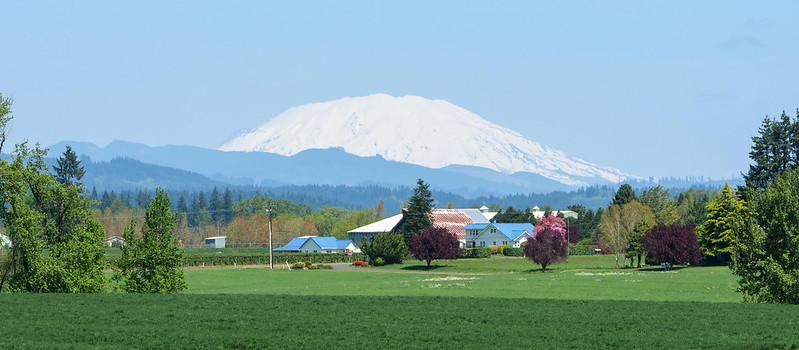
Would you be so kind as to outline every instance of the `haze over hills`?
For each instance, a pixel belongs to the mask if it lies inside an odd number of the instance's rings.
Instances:
[[[380,156],[390,161],[414,164],[436,169],[451,166],[467,166],[472,174],[482,167],[507,176],[522,173],[532,174],[570,186],[581,186],[600,183],[613,183],[640,178],[616,169],[597,165],[528,139],[516,132],[484,120],[474,113],[443,100],[431,100],[415,96],[393,97],[382,93],[363,97],[345,98],[333,101],[308,104],[292,108],[250,131],[233,138],[218,149],[225,151],[266,152],[289,156],[311,149],[341,148],[348,153],[363,157]]]

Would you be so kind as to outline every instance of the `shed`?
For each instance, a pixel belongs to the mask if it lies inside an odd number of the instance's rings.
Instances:
[[[226,236],[218,236],[216,237],[211,237],[205,238],[205,248],[225,248],[226,243]]]

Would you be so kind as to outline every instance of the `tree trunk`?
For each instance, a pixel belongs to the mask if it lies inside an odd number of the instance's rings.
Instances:
[[[429,269],[431,262],[431,260],[429,260],[425,261],[427,262],[427,266]]]

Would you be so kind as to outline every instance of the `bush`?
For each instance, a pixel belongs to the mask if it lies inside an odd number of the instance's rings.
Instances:
[[[378,257],[383,258],[386,264],[398,264],[402,262],[407,252],[407,248],[402,234],[390,233],[380,233],[368,242],[364,241],[360,244],[363,252],[368,256],[370,261],[374,262]]]
[[[568,254],[571,255],[592,255],[596,254],[595,250],[597,246],[591,245],[578,245],[574,246],[570,246],[568,249]]]
[[[498,254],[498,247],[495,245],[489,245],[488,247],[490,250],[492,255],[494,255]]]
[[[369,266],[368,262],[364,261],[355,261],[354,260],[353,265],[360,266]]]
[[[491,249],[488,247],[476,247],[474,248],[470,248],[464,249],[463,254],[458,258],[487,258],[491,256]]]
[[[264,253],[252,253],[224,254],[208,253],[188,254],[183,257],[183,267],[206,266],[233,266],[234,264],[241,265],[268,265],[269,261],[269,252]],[[304,263],[308,261],[312,263],[332,263],[349,262],[350,258],[347,253],[273,253],[273,261],[275,265],[290,264],[298,262]],[[355,260],[365,260],[367,255],[360,253],[355,253],[351,258]],[[117,257],[113,256],[108,256],[109,261],[112,261]]]
[[[501,255],[505,255],[504,253],[504,249],[511,247],[508,245],[500,245],[497,249],[497,254]]]
[[[503,249],[503,255],[506,256],[519,256],[519,257],[523,256],[523,249],[521,248],[507,247]]]
[[[381,266],[385,265],[385,260],[381,257],[377,257],[374,261],[374,266]]]

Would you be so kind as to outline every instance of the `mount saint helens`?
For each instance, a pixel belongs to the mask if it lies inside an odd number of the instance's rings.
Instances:
[[[615,183],[637,177],[613,168],[600,166],[528,139],[516,132],[489,122],[469,111],[443,100],[431,100],[415,96],[393,97],[382,93],[369,96],[339,99],[334,101],[308,104],[292,108],[250,131],[233,138],[218,149],[225,151],[266,152],[289,156],[311,149],[341,148],[348,153],[362,157],[379,156],[391,161],[415,164],[431,168],[441,168],[452,165],[462,165],[486,168],[507,174],[522,172],[532,173],[566,185],[577,186],[595,183]]]

